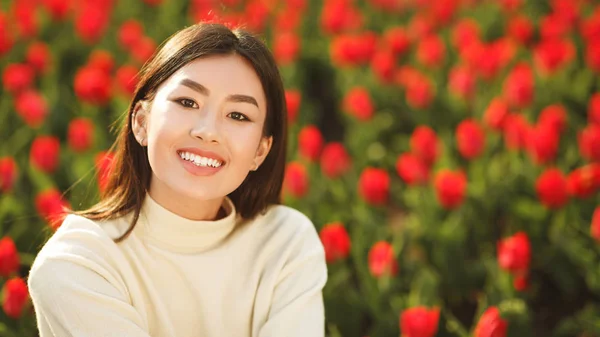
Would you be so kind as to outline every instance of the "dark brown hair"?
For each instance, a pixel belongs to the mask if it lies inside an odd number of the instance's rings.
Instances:
[[[235,206],[238,214],[245,219],[251,219],[271,205],[279,203],[285,168],[287,140],[287,115],[283,85],[275,60],[263,42],[251,34],[241,29],[230,29],[223,25],[214,23],[200,23],[181,30],[169,38],[160,49],[144,66],[141,71],[138,84],[126,115],[126,119],[110,151],[114,154],[109,181],[100,201],[89,209],[74,213],[93,220],[104,220],[113,219],[133,212],[133,217],[129,228],[125,233],[114,241],[118,243],[128,237],[134,228],[139,216],[143,201],[149,188],[152,174],[146,150],[136,141],[132,128],[132,114],[138,101],[152,101],[160,85],[179,69],[192,61],[205,56],[236,54],[242,57],[252,65],[261,82],[267,102],[267,110],[262,136],[273,136],[271,149],[261,166],[255,171],[251,171],[239,187],[229,195]]]

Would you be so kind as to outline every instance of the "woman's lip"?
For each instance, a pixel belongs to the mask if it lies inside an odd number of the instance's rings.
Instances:
[[[225,161],[221,156],[214,152],[206,150],[202,150],[198,148],[186,147],[188,148],[182,148],[177,150],[178,154],[184,152],[188,152],[199,156],[217,160],[223,164],[225,163]]]
[[[218,172],[223,166],[222,164],[221,166],[214,168],[216,167],[204,166],[199,166],[195,164],[188,160],[181,158],[178,153],[177,156],[182,163],[183,167],[190,173],[197,176],[209,176],[214,174]]]

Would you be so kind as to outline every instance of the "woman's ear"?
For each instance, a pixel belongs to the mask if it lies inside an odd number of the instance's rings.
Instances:
[[[141,146],[147,146],[147,132],[148,110],[149,106],[146,101],[140,100],[135,105],[131,116],[131,120],[132,130],[136,139]]]
[[[272,135],[268,137],[262,137],[258,147],[256,153],[254,161],[253,166],[251,169],[252,171],[256,171],[264,161],[266,158],[272,146],[273,139]]]

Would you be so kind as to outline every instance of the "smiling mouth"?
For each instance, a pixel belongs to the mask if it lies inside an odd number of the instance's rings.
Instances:
[[[216,159],[200,156],[189,152],[183,151],[177,151],[178,155],[184,160],[188,161],[197,166],[202,167],[208,167],[217,168],[223,165],[224,162]]]

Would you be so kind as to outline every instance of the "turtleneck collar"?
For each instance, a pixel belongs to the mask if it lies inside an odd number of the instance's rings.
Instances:
[[[149,241],[156,245],[174,252],[189,253],[204,251],[209,249],[215,246],[231,233],[235,227],[237,220],[237,216],[234,204],[228,197],[225,197],[222,206],[226,214],[224,218],[217,220],[190,220],[180,216],[164,208],[147,194],[142,206],[138,223],[143,236]]]

